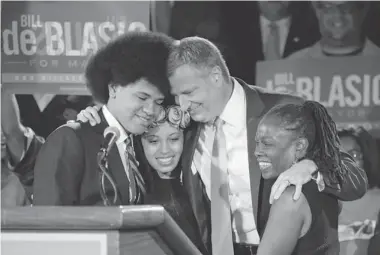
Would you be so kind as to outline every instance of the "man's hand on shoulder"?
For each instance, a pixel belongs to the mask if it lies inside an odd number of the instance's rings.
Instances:
[[[293,197],[294,200],[299,200],[302,190],[302,186],[307,183],[312,179],[312,175],[317,169],[317,165],[311,160],[305,159],[298,162],[293,165],[288,169],[282,173],[281,173],[272,187],[271,191],[270,200],[271,205],[274,200],[278,199],[284,191],[289,185],[295,185],[295,191]]]

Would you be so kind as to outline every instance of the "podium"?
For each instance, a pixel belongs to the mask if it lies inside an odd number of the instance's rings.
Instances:
[[[103,207],[82,207],[48,206],[20,207],[1,209],[1,255],[110,255],[147,255],[151,254],[158,255],[186,255],[201,254],[195,246],[183,232],[162,206],[150,205],[141,205],[137,206]]]

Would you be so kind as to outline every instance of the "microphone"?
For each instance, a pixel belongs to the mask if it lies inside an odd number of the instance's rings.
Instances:
[[[118,191],[115,183],[113,179],[108,172],[107,156],[112,147],[117,140],[120,136],[119,130],[115,127],[110,126],[105,129],[103,134],[104,140],[101,146],[100,150],[97,155],[97,160],[100,171],[100,194],[102,198],[103,202],[105,206],[114,205],[116,204],[118,194],[117,193]],[[111,202],[107,196],[105,185],[106,178],[110,183],[114,192],[114,196]]]
[[[115,127],[110,126],[105,129],[103,134],[104,138],[104,139],[103,143],[101,147],[101,151],[104,151],[106,155],[108,154],[114,144],[120,136],[120,134],[119,130]]]

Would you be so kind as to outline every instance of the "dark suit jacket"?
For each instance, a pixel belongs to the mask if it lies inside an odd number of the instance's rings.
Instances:
[[[264,60],[264,58],[258,6],[256,1],[224,1],[220,3],[221,5],[221,19],[219,41],[224,47],[222,51],[232,76],[240,78],[250,84],[256,84],[255,78],[256,74],[256,62]],[[283,54],[283,59],[295,52],[310,46],[319,40],[320,36],[318,22],[313,11],[308,2],[292,2],[290,7],[292,18]]]
[[[268,199],[269,192],[263,186],[269,186],[261,177],[261,172],[254,154],[255,148],[255,141],[254,139],[260,118],[271,108],[277,104],[286,103],[302,102],[302,99],[294,96],[270,92],[258,87],[248,85],[243,81],[238,79],[239,83],[243,86],[246,95],[247,109],[247,143],[249,159],[250,180],[252,195],[252,202],[254,215],[258,230],[262,227],[260,215],[260,206],[262,198]],[[182,164],[183,174],[183,183],[189,194],[190,201],[200,230],[203,241],[210,250],[210,233],[211,229],[210,212],[210,201],[205,193],[204,186],[198,173],[193,175],[191,169],[191,164],[196,146],[203,124],[193,122],[189,130],[185,136],[185,140]],[[353,200],[363,196],[366,191],[367,185],[367,178],[364,171],[357,166],[348,154],[342,152],[341,157],[348,172],[346,176],[342,179],[332,175],[323,176],[326,184],[325,192],[332,194],[342,200]],[[261,194],[264,190],[266,195]]]
[[[49,136],[40,151],[37,158],[34,170],[35,175],[34,186],[34,205],[103,205],[100,193],[99,171],[97,163],[97,154],[103,141],[103,131],[108,125],[101,111],[98,112],[101,116],[102,122],[92,128],[88,123],[83,124],[76,122],[67,124],[60,127]],[[125,205],[129,204],[129,182],[122,163],[117,146],[113,146],[109,154],[108,160],[110,173],[115,181],[119,192],[117,204],[121,205]],[[106,186],[107,193],[112,190],[110,185]]]

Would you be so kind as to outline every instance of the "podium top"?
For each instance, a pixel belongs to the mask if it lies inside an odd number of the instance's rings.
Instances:
[[[18,231],[39,230],[84,230],[89,231],[110,230],[131,232],[144,230],[157,232],[162,239],[176,254],[186,255],[201,254],[195,246],[166,211],[163,206],[157,205],[132,205],[134,206],[104,207],[92,206],[84,207],[62,206],[39,206],[25,207],[5,208],[1,210],[1,224],[2,230]]]
[[[7,208],[1,210],[1,229],[67,229],[88,230],[93,229],[104,230],[127,229],[141,229],[154,228],[161,224],[166,224],[174,221],[165,210],[162,206],[156,205],[136,205],[132,206],[99,207],[97,206],[80,207],[68,206],[43,206],[21,207]]]

